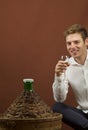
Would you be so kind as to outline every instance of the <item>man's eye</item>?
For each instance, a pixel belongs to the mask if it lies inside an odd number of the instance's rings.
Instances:
[[[79,41],[74,41],[75,44],[79,44]]]
[[[67,45],[71,45],[71,42],[67,42]]]

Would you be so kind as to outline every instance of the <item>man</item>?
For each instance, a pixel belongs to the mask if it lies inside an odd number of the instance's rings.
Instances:
[[[56,112],[62,113],[63,115],[63,122],[64,122],[73,128],[77,130],[88,130],[88,53],[87,49],[88,43],[88,33],[86,29],[82,26],[78,24],[74,24],[76,25],[73,25],[66,30],[64,34],[66,43],[66,46],[67,50],[71,57],[69,59],[68,63],[65,61],[59,60],[55,67],[55,77],[53,85],[53,92],[54,98],[56,102],[53,107],[53,111]],[[68,93],[68,89],[70,85],[71,86],[75,96],[78,106],[75,108],[71,106],[67,105],[63,103],[66,99]]]

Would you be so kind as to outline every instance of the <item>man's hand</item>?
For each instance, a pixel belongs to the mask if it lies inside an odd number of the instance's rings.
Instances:
[[[59,60],[55,67],[55,72],[57,76],[59,76],[63,73],[64,73],[68,66],[69,66],[68,62],[60,60]]]

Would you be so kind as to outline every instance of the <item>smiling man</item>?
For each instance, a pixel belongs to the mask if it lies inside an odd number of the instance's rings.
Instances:
[[[53,85],[52,84],[54,98],[56,102],[53,107],[53,111],[56,112],[62,113],[63,115],[63,122],[64,122],[76,130],[88,130],[88,52],[87,48],[88,44],[88,33],[86,28],[78,24],[75,24],[68,28],[64,33],[66,44],[66,46],[67,50],[71,57],[69,59],[68,63],[65,61],[59,60],[55,67],[55,77]],[[68,92],[69,92],[69,86],[72,87],[78,106],[75,108],[66,104],[64,104],[65,99],[66,100]]]

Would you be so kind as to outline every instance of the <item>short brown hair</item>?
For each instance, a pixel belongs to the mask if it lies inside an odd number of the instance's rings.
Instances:
[[[65,39],[69,34],[80,33],[84,41],[88,36],[88,32],[87,29],[83,26],[79,24],[75,24],[73,25],[67,29],[64,33]]]

